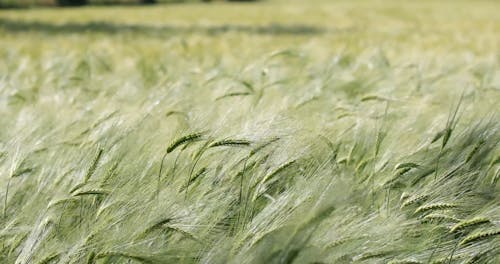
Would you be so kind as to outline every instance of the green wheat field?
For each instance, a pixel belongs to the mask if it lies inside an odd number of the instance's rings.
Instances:
[[[401,263],[500,263],[500,1],[390,1],[268,1],[253,3],[195,3],[146,6],[90,6],[79,8],[0,9],[0,263],[236,263]]]

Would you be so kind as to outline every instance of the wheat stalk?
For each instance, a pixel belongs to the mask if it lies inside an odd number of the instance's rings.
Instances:
[[[261,179],[261,184],[263,184],[270,180],[271,179],[276,175],[283,171],[292,165],[296,162],[296,160],[292,160],[287,162],[279,166],[279,167],[269,174],[263,177],[262,181]]]
[[[86,190],[74,193],[73,196],[78,196],[95,195],[108,195],[110,192],[108,190],[100,189],[88,189],[90,190]]]
[[[60,257],[61,253],[53,253],[49,255],[43,258],[43,259],[36,263],[39,264],[48,264],[52,262],[56,259]]]
[[[392,260],[387,263],[389,264],[423,264],[424,262],[419,261],[415,259],[405,259],[401,260]]]
[[[394,170],[404,169],[408,168],[412,169],[413,168],[417,168],[421,166],[416,163],[412,162],[409,162],[405,163],[399,163],[395,166]]]
[[[488,223],[490,223],[490,221],[488,218],[480,217],[475,217],[475,218],[467,220],[462,221],[453,226],[450,230],[450,232],[455,232],[463,230],[467,228],[471,227]]]
[[[485,231],[474,233],[476,234],[472,234],[466,237],[461,241],[459,245],[465,245],[474,242],[487,239],[495,236],[500,234],[500,229],[495,230]]]
[[[226,98],[230,97],[245,96],[251,95],[253,93],[247,92],[231,92],[233,93],[229,93],[218,97],[214,100],[216,101]]]
[[[85,183],[88,182],[88,181],[94,173],[96,169],[104,151],[103,149],[99,149],[99,150],[92,162],[91,165],[88,170],[84,178],[84,181]]]
[[[460,220],[454,217],[442,214],[432,213],[427,215],[422,219],[425,221],[431,221],[433,220],[442,221],[459,222]]]
[[[142,263],[153,264],[154,262],[148,258],[143,256],[132,254],[126,252],[110,251],[99,252],[95,257],[95,259],[99,259],[107,257],[122,257],[131,259]]]
[[[401,206],[401,208],[405,208],[406,207],[414,204],[419,203],[429,198],[429,195],[421,194],[423,195],[417,195],[409,198],[405,200]]]
[[[209,145],[210,148],[227,146],[231,146],[234,147],[239,146],[243,147],[248,146],[252,143],[250,141],[242,139],[229,139],[225,140],[217,141]]]
[[[423,205],[419,207],[415,210],[415,213],[419,213],[424,212],[431,210],[442,210],[456,208],[457,206],[458,205],[447,203],[432,203],[434,204],[429,204]]]
[[[469,162],[473,157],[479,150],[481,146],[485,143],[484,139],[480,139],[475,145],[472,150],[471,150],[466,158],[465,162]]]
[[[197,132],[195,133],[189,134],[181,137],[174,141],[170,144],[166,151],[166,153],[170,153],[180,146],[197,140],[201,139],[204,133],[202,132]]]

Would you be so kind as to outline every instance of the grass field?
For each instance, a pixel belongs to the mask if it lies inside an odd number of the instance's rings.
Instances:
[[[0,263],[414,263],[500,263],[500,28],[499,1],[359,1],[269,1],[256,4],[178,4],[174,5],[0,10]]]

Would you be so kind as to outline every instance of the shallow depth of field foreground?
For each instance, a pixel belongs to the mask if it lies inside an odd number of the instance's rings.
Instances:
[[[500,18],[498,1],[267,1],[254,3],[197,3],[168,5],[0,10],[0,263],[402,263],[500,263]]]

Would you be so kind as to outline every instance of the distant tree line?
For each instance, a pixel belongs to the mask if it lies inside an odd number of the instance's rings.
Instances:
[[[57,4],[61,6],[79,6],[89,4],[89,0],[56,0]],[[136,2],[138,2],[142,4],[153,4],[157,2],[156,0],[140,0]],[[124,1],[101,1],[102,3],[109,4],[114,2],[119,3]]]
[[[89,4],[89,0],[57,0],[58,5],[65,6],[76,6]],[[135,2],[138,2],[142,4],[154,4],[160,2],[187,2],[189,1],[175,0],[168,1],[156,0],[139,0]],[[224,1],[233,2],[247,2],[258,1],[256,0],[226,0]],[[111,3],[115,2],[119,3],[124,1],[117,1],[109,0],[107,1],[103,1],[101,2],[107,3]],[[212,2],[215,0],[200,0],[203,2]]]
[[[218,1],[235,2],[245,2],[260,1],[258,0],[0,0],[0,8],[5,7],[14,7],[33,6],[37,6],[41,5],[45,6],[49,5],[68,6],[79,6],[97,4],[145,4],[168,3],[197,2],[214,2]]]

